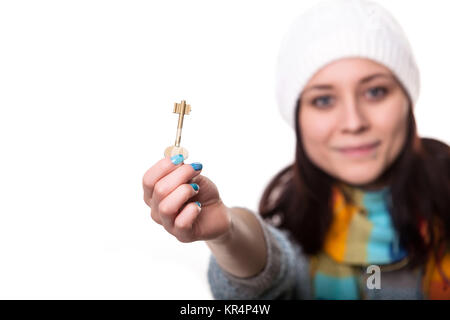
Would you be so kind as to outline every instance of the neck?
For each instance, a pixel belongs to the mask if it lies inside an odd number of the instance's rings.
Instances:
[[[377,182],[366,184],[360,185],[343,182],[345,184],[349,186],[350,187],[360,189],[363,191],[377,191],[386,188],[388,185],[388,183],[384,182]]]

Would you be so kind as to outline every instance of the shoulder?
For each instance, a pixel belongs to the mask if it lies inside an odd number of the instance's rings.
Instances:
[[[443,178],[446,179],[446,178],[450,179],[450,147],[445,143],[441,141],[435,139],[429,138],[421,138],[421,156],[423,160],[422,165],[429,170],[426,170],[434,175],[437,173]]]
[[[423,149],[427,155],[437,159],[448,161],[450,161],[450,149],[449,145],[444,142],[431,138],[421,138],[421,142]]]

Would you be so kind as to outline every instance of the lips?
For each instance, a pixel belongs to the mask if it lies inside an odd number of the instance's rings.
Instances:
[[[360,151],[369,150],[374,148],[380,144],[380,141],[378,141],[373,143],[360,145],[356,146],[352,146],[348,147],[338,148],[339,151],[343,152]]]
[[[362,156],[370,154],[379,146],[381,142],[377,141],[372,143],[367,144],[363,144],[354,146],[348,146],[340,148],[337,148],[338,151],[345,155],[352,156]]]

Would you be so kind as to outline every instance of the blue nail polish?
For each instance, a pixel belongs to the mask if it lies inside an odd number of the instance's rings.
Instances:
[[[195,171],[198,171],[202,169],[202,164],[198,162],[194,162],[196,163],[191,163],[192,168],[193,167]]]
[[[201,207],[201,203],[197,201],[195,203],[200,207]]]
[[[195,191],[198,191],[199,189],[199,188],[198,184],[194,183],[192,183],[190,184]]]
[[[184,161],[184,158],[182,154],[178,154],[171,157],[172,164],[177,165]]]

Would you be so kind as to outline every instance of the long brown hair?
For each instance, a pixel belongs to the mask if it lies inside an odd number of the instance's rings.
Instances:
[[[409,110],[407,139],[399,155],[380,177],[380,181],[389,177],[391,194],[389,208],[394,228],[398,231],[400,244],[408,250],[411,267],[424,263],[436,242],[440,245],[449,242],[450,236],[450,149],[447,144],[433,139],[419,137],[413,112],[411,106]],[[286,167],[273,177],[263,192],[259,205],[259,214],[268,222],[282,229],[287,229],[296,242],[301,246],[304,253],[312,255],[318,253],[322,248],[326,234],[333,218],[331,198],[332,186],[337,180],[316,166],[306,155],[301,138],[298,121],[296,121],[296,154],[294,163]],[[420,221],[427,223],[430,241],[425,241],[420,229]],[[442,224],[439,233],[442,237],[438,239],[434,223],[436,219]],[[298,115],[301,103],[298,99],[295,115]]]

